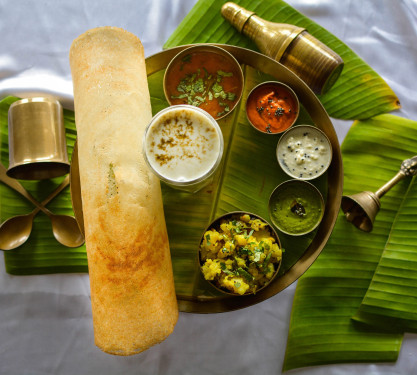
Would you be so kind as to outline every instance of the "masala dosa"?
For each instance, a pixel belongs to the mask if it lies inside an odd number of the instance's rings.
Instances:
[[[138,353],[163,340],[173,331],[178,317],[178,309],[174,286],[172,267],[159,180],[149,171],[142,155],[142,140],[144,129],[152,117],[143,46],[136,36],[124,30],[113,27],[100,27],[88,31],[73,41],[70,51],[70,63],[74,89],[74,102],[82,201],[91,292],[91,297],[95,342],[98,347],[109,354],[128,355]]]

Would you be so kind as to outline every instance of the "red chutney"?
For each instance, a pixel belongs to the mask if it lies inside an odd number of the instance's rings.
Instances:
[[[239,64],[226,56],[216,52],[206,50],[202,51],[191,52],[176,61],[174,61],[167,71],[164,84],[167,98],[171,105],[182,104],[187,104],[197,106],[209,113],[216,119],[224,116],[233,110],[240,98],[243,87],[242,73]]]
[[[248,98],[246,106],[247,117],[254,127],[263,132],[270,134],[280,133],[288,129],[294,123],[298,116],[299,107],[297,98],[294,93],[290,91],[287,87],[277,83],[266,83],[258,86],[251,92]]]

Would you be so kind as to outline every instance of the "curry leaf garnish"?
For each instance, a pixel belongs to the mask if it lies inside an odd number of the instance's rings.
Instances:
[[[272,254],[273,253],[269,252],[266,257],[263,263],[263,267],[264,269],[267,268],[268,265],[271,259]]]
[[[189,54],[185,55],[181,60],[183,62],[191,62],[191,55]]]
[[[253,228],[247,235],[246,238],[248,238],[252,236],[254,232]],[[263,242],[262,240],[261,243]]]
[[[221,262],[220,265],[221,268],[224,273],[228,275],[232,275],[234,276],[235,274],[227,268],[226,264],[223,262]]]
[[[238,275],[242,276],[245,279],[249,282],[253,281],[254,279],[254,277],[249,273],[245,270],[243,268],[239,267],[236,271]]]

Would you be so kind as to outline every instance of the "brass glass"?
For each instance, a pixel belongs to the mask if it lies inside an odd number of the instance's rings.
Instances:
[[[406,177],[417,175],[417,156],[412,157],[412,158],[404,160],[399,171],[394,177],[375,192],[376,193],[366,191],[351,195],[342,197],[341,207],[348,221],[355,225],[359,229],[366,232],[372,231],[374,222],[377,214],[381,206],[380,198],[384,195],[394,186],[400,181]]]
[[[310,34],[303,28],[293,25],[281,23],[275,23],[267,21],[259,17],[253,12],[247,10],[232,2],[229,2],[223,5],[221,12],[223,17],[229,22],[241,33],[247,36],[255,42],[261,52],[281,63],[295,73],[306,82],[309,87],[317,94],[323,94],[328,91],[336,81],[340,75],[344,65],[343,61],[340,56],[324,44]]]
[[[215,313],[235,310],[247,307],[263,301],[275,295],[293,283],[306,271],[319,255],[327,242],[335,224],[340,208],[343,186],[343,174],[342,159],[338,139],[330,118],[318,99],[307,85],[297,76],[281,64],[266,56],[248,49],[227,45],[219,45],[233,55],[239,63],[248,65],[271,76],[275,79],[288,85],[294,90],[300,102],[308,113],[317,127],[324,131],[332,144],[333,155],[331,164],[327,172],[328,187],[325,205],[325,213],[321,222],[310,245],[294,265],[283,274],[273,280],[268,286],[254,295],[237,296],[224,295],[220,297],[183,295],[177,295],[178,303],[180,311],[196,313]],[[76,149],[74,149],[71,162],[71,190],[73,206],[75,215],[81,228],[83,224],[78,159]],[[151,56],[146,59],[147,72],[148,76],[165,69],[174,56],[190,46],[186,45],[166,50]],[[196,253],[198,250],[198,243],[196,243]]]
[[[34,180],[48,179],[60,176],[68,173],[70,168],[67,152],[62,105],[56,100],[38,97],[24,99],[14,102],[10,107],[8,115],[9,139],[9,167],[6,175],[17,179]]]

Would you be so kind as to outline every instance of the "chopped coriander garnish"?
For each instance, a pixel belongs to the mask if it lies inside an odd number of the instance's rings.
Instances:
[[[260,260],[261,256],[261,252],[260,251],[256,251],[258,252],[255,252],[254,257],[254,262],[258,263]]]
[[[211,89],[215,94],[218,93],[219,93],[223,91],[223,87],[217,82],[216,82],[212,85]]]
[[[249,248],[245,247],[243,247],[238,250],[238,253],[240,256],[245,255],[251,255],[252,253],[252,252]]]
[[[180,99],[187,98],[187,95],[185,94],[181,94],[177,96],[171,96],[172,99]]]
[[[229,77],[233,76],[233,73],[231,72],[225,72],[221,70],[217,71],[217,74],[222,77]]]
[[[242,233],[242,230],[238,225],[235,230],[236,233],[238,234]]]
[[[181,99],[190,105],[199,106],[206,101],[212,101],[213,99],[217,99],[219,105],[223,107],[223,111],[217,113],[217,117],[221,117],[230,111],[230,102],[236,101],[236,93],[225,91],[222,82],[223,78],[233,76],[233,72],[227,72],[219,70],[212,76],[204,66],[202,69],[198,69],[195,73],[186,74],[181,80],[176,89],[182,94],[178,95],[171,95],[171,99]],[[185,55],[182,60],[182,64],[191,62],[191,55]],[[183,64],[180,69],[182,70]]]

